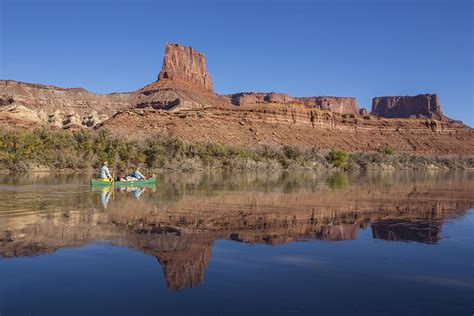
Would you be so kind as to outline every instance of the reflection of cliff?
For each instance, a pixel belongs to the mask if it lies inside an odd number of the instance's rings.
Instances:
[[[175,240],[176,248],[166,251],[155,251],[145,250],[146,253],[155,256],[163,268],[164,274],[168,288],[174,290],[193,287],[198,284],[203,282],[204,278],[204,271],[208,264],[211,256],[211,250],[213,245],[214,239],[202,238],[199,235],[195,236],[184,236],[182,237],[176,236]]]
[[[336,189],[318,180],[316,186],[306,186],[295,180],[280,186],[264,182],[258,185],[248,187],[231,185],[220,191],[211,182],[193,191],[187,191],[191,185],[181,185],[187,189],[180,194],[174,194],[180,184],[168,185],[154,193],[146,191],[139,200],[117,191],[106,211],[100,206],[99,193],[85,191],[49,192],[45,190],[38,193],[20,192],[0,196],[7,205],[14,205],[9,196],[16,201],[27,201],[26,196],[42,198],[40,203],[30,205],[22,204],[23,211],[0,210],[0,256],[7,257],[29,256],[53,252],[59,248],[80,246],[98,240],[110,240],[116,245],[126,246],[156,257],[162,267],[168,288],[175,290],[192,287],[204,281],[205,270],[209,262],[214,241],[220,239],[248,243],[281,244],[302,240],[315,239],[333,241],[356,239],[359,231],[371,226],[373,238],[395,241],[413,241],[435,243],[440,239],[443,221],[447,218],[464,215],[465,210],[474,206],[474,182],[470,180],[438,181],[411,181],[386,185],[369,181],[356,181],[357,185],[348,184],[341,189]],[[168,199],[163,192],[172,188],[172,193]],[[58,197],[68,195],[68,203]]]
[[[382,221],[371,224],[373,238],[394,241],[413,241],[429,243],[435,243],[440,239],[441,223],[434,221],[433,222],[429,221],[403,221],[392,220],[388,221]]]
[[[352,240],[356,239],[359,229],[364,227],[365,225],[357,223],[351,224],[339,224],[328,226],[322,226],[315,223],[307,223],[303,221],[295,225],[295,230],[281,230],[283,231],[267,230],[253,232],[231,233],[228,238],[235,241],[247,243],[260,243],[276,245],[277,244],[283,244],[305,239],[313,239],[331,241],[348,240]]]
[[[336,225],[323,227],[321,231],[321,239],[326,240],[334,240],[332,241],[341,240],[352,240],[356,239],[357,234],[361,226],[357,224],[343,224],[341,225]]]

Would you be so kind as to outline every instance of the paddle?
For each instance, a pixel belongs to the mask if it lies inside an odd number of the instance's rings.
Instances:
[[[112,198],[114,198],[114,190],[115,192],[114,186],[115,180],[114,171],[112,174],[112,186],[111,184],[112,190]]]

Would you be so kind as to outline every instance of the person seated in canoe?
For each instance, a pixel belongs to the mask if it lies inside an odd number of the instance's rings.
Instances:
[[[108,162],[106,161],[104,161],[100,169],[98,177],[99,180],[104,180],[111,181],[113,178],[108,168]]]
[[[141,168],[137,167],[130,175],[130,176],[139,180],[142,179],[146,179],[144,175],[138,170]]]

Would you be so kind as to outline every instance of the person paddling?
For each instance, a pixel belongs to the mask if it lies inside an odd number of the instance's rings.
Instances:
[[[108,162],[106,161],[104,161],[100,169],[98,178],[101,180],[107,180],[111,181],[112,179],[112,177],[108,168]]]

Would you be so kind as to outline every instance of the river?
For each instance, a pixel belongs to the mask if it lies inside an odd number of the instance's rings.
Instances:
[[[0,175],[0,315],[221,315],[471,315],[474,310],[474,172],[420,172],[406,171],[354,174],[295,171],[263,173],[174,173],[159,175],[156,186],[124,189],[91,189],[88,175],[60,175],[36,173]]]

